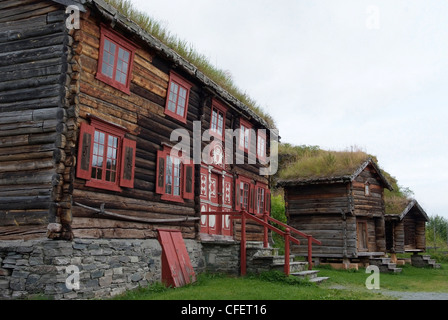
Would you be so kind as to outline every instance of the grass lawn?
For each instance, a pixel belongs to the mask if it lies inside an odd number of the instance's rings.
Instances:
[[[327,276],[331,278],[319,285],[299,280],[293,277],[285,278],[282,273],[270,272],[258,276],[250,275],[243,277],[232,277],[224,275],[200,274],[196,283],[180,288],[165,288],[162,284],[157,283],[145,288],[136,289],[114,298],[120,300],[386,300],[394,298],[383,295],[378,290],[368,290],[365,286],[366,279],[371,274],[365,273],[365,268],[358,271],[337,270],[327,267],[315,268],[320,270],[319,276]],[[416,268],[408,265],[404,266],[401,274],[380,274],[380,290],[424,292],[448,292],[448,264],[444,263],[441,269]]]

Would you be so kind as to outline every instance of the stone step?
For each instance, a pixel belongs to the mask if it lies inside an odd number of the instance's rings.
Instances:
[[[396,268],[397,264],[391,262],[391,258],[385,257],[379,257],[375,258],[370,258],[369,260],[369,264],[378,266],[380,270],[380,272],[394,273],[398,273],[402,272],[402,268]]]
[[[308,263],[306,262],[300,262],[294,261],[296,262],[290,262],[290,273],[293,273],[303,271],[308,267]],[[281,263],[272,263],[270,266],[272,270],[284,271],[284,262]]]
[[[329,277],[315,277],[315,278],[308,280],[311,282],[319,284],[329,279]]]
[[[378,265],[382,265],[390,263],[391,259],[392,258],[384,257],[377,257],[375,258],[370,258],[369,260],[370,264],[380,266]]]
[[[281,255],[283,256],[276,255],[278,256],[268,255],[265,256],[263,255],[259,256],[254,256],[252,262],[255,264],[266,264],[264,263],[271,264],[284,264],[285,260],[285,256]],[[292,254],[289,258],[290,263],[294,261],[295,256],[293,255]]]
[[[319,270],[308,270],[304,271],[292,273],[290,274],[293,276],[295,276],[302,279],[307,279],[311,282],[319,284],[329,279],[329,277],[318,277],[317,275],[319,272]]]
[[[307,270],[303,271],[290,273],[290,275],[303,279],[311,279],[316,278],[318,273],[319,273],[319,270]]]

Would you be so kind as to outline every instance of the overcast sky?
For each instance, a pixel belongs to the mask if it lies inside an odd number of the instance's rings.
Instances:
[[[398,179],[400,185],[410,188],[419,202],[429,215],[440,215],[448,218],[447,186],[448,174],[446,163],[448,152],[448,0],[369,0],[280,0],[276,1],[248,0],[131,0],[137,8],[164,22],[166,27],[180,38],[189,42],[219,68],[230,72],[237,86],[258,102],[276,121],[282,141],[298,145],[317,145],[324,149],[341,150],[356,146],[377,157],[381,167]]]

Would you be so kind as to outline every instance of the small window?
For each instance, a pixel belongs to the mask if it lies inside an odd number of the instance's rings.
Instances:
[[[247,152],[249,151],[250,144],[250,140],[252,125],[248,122],[241,119],[240,122],[240,131],[239,144],[239,148]]]
[[[263,131],[265,130],[258,130],[257,143],[257,157],[262,160],[265,160],[266,158],[266,133]]]
[[[98,67],[96,78],[130,95],[130,86],[131,74],[136,46],[127,41],[124,37],[102,25],[101,28],[101,36]]]
[[[249,183],[244,182],[240,182],[240,186],[239,191],[240,189],[240,196],[239,194],[240,199],[241,209],[248,211],[249,207],[248,208],[249,202],[249,189],[250,191]]]
[[[125,138],[125,129],[102,121],[92,117],[90,125],[86,123],[82,123],[80,133],[77,168],[77,177],[86,180],[86,186],[116,191],[121,191],[121,187],[133,188],[134,181],[136,141]]]
[[[186,123],[188,109],[189,93],[192,85],[188,82],[172,71],[170,74],[170,80],[168,89],[166,105],[165,110],[165,114],[166,114],[184,123]]]
[[[185,159],[171,154],[171,148],[166,147],[162,150],[157,152],[157,172],[156,193],[157,193],[162,195],[161,199],[170,201],[183,202],[183,199],[194,199],[194,165]]]
[[[210,128],[210,133],[215,136],[221,139],[223,137],[225,129],[225,120],[226,108],[216,100],[213,100],[212,105],[211,115]]]
[[[367,182],[364,186],[365,197],[366,196],[370,196],[370,184],[368,183]]]
[[[254,182],[250,179],[241,175],[236,181],[236,210],[242,210],[244,209],[250,213],[261,214],[266,212],[270,213],[270,193],[268,185],[260,182]]]

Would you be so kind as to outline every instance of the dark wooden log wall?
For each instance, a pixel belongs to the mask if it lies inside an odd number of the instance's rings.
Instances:
[[[410,210],[400,223],[403,225],[404,233],[404,246],[405,250],[410,250],[415,249],[426,250],[425,221],[421,215],[415,207]]]
[[[352,256],[356,251],[356,228],[355,217],[349,215],[350,203],[349,189],[348,184],[341,183],[339,184],[317,185],[309,185],[290,187],[285,188],[286,211],[288,218],[288,222],[291,226],[312,236],[322,242],[322,245],[313,245],[313,256],[322,257],[342,258]],[[307,255],[307,240],[303,238],[298,238],[301,242],[300,246],[293,245],[293,252],[300,255]]]
[[[70,41],[70,36],[65,27],[65,17],[64,8],[50,1],[20,0],[6,0],[0,2],[0,239],[27,239],[45,236],[48,222],[55,222],[58,215],[57,203],[62,197],[63,174],[65,169],[65,153],[67,129],[65,123],[67,111],[64,107],[66,93],[69,89],[69,80],[67,65],[69,54],[68,45]]]
[[[194,200],[186,200],[181,204],[161,200],[159,195],[155,193],[156,154],[162,147],[163,142],[173,144],[170,140],[171,130],[184,126],[164,115],[164,109],[169,77],[167,72],[155,67],[152,53],[144,48],[136,49],[131,81],[131,94],[128,95],[96,79],[100,41],[100,17],[93,15],[82,15],[81,28],[74,33],[74,59],[78,64],[80,72],[76,102],[77,128],[82,121],[87,121],[87,115],[90,114],[129,129],[128,137],[137,141],[134,188],[130,189],[124,188],[121,193],[93,188],[85,187],[85,181],[74,177],[72,198],[73,202],[84,204],[98,209],[103,202],[106,210],[130,217],[160,218],[191,217],[197,216]],[[196,237],[197,227],[194,222],[159,224],[152,224],[118,220],[111,218],[101,218],[93,211],[74,205],[70,211],[72,218],[72,229],[75,237],[108,238],[150,238],[158,236],[155,229],[180,227],[185,238],[192,238]],[[192,121],[196,120],[200,98],[196,87],[191,89],[186,128],[192,132]]]
[[[384,196],[384,187],[382,186],[377,174],[371,166],[367,166],[354,180],[351,185],[351,191],[354,207],[354,214],[358,217],[367,217],[368,227],[368,251],[375,252],[385,252],[386,248],[386,241],[384,215],[385,211]],[[369,186],[369,194],[365,195],[365,185],[367,182]]]
[[[79,116],[74,124],[77,128],[80,123],[87,120],[87,113],[129,129],[128,137],[137,141],[135,180],[134,188],[125,190],[121,193],[107,191],[86,187],[85,181],[74,177],[71,171],[73,181],[72,201],[98,208],[104,202],[106,210],[131,217],[161,218],[190,217],[200,217],[199,196],[192,200],[185,200],[182,204],[161,200],[160,195],[155,193],[157,153],[162,147],[162,143],[177,144],[170,141],[171,132],[178,128],[185,128],[193,137],[193,121],[202,120],[202,130],[209,129],[210,125],[212,93],[204,90],[202,85],[158,56],[153,50],[137,40],[132,38],[140,47],[136,52],[132,74],[130,95],[121,92],[100,81],[95,78],[98,63],[100,40],[100,18],[93,12],[88,15],[82,15],[81,29],[74,33],[74,60],[79,72],[74,113]],[[147,238],[156,237],[156,228],[180,228],[185,238],[197,238],[199,233],[199,222],[181,222],[165,224],[148,224],[102,218],[87,209],[76,206],[69,209],[68,219],[73,219],[72,228],[75,237]],[[187,123],[183,124],[164,114],[169,78],[171,68],[193,84],[190,94],[187,119]],[[226,128],[232,128],[237,124],[236,119],[240,115],[230,108],[226,114]],[[195,195],[199,195],[200,179],[200,165],[195,165]],[[258,172],[258,168],[244,167],[249,175]],[[203,142],[202,147],[209,143]]]
[[[368,166],[350,183],[341,183],[298,185],[285,188],[286,211],[289,223],[298,230],[303,230],[322,242],[322,246],[314,246],[315,255],[323,257],[356,257],[358,250],[358,243],[357,222],[364,222],[367,227],[367,249],[359,251],[380,252],[386,252],[386,240],[384,214],[383,187],[372,167]],[[296,253],[307,254],[306,240],[301,245],[295,248]],[[365,195],[364,185],[369,181],[370,195]]]
[[[352,184],[351,192],[354,202],[354,211],[355,215],[360,216],[371,216],[380,217],[384,215],[385,209],[383,197],[383,191],[384,189],[377,177],[373,169],[368,165],[355,179]],[[369,184],[370,194],[365,196],[365,184],[367,181]]]

